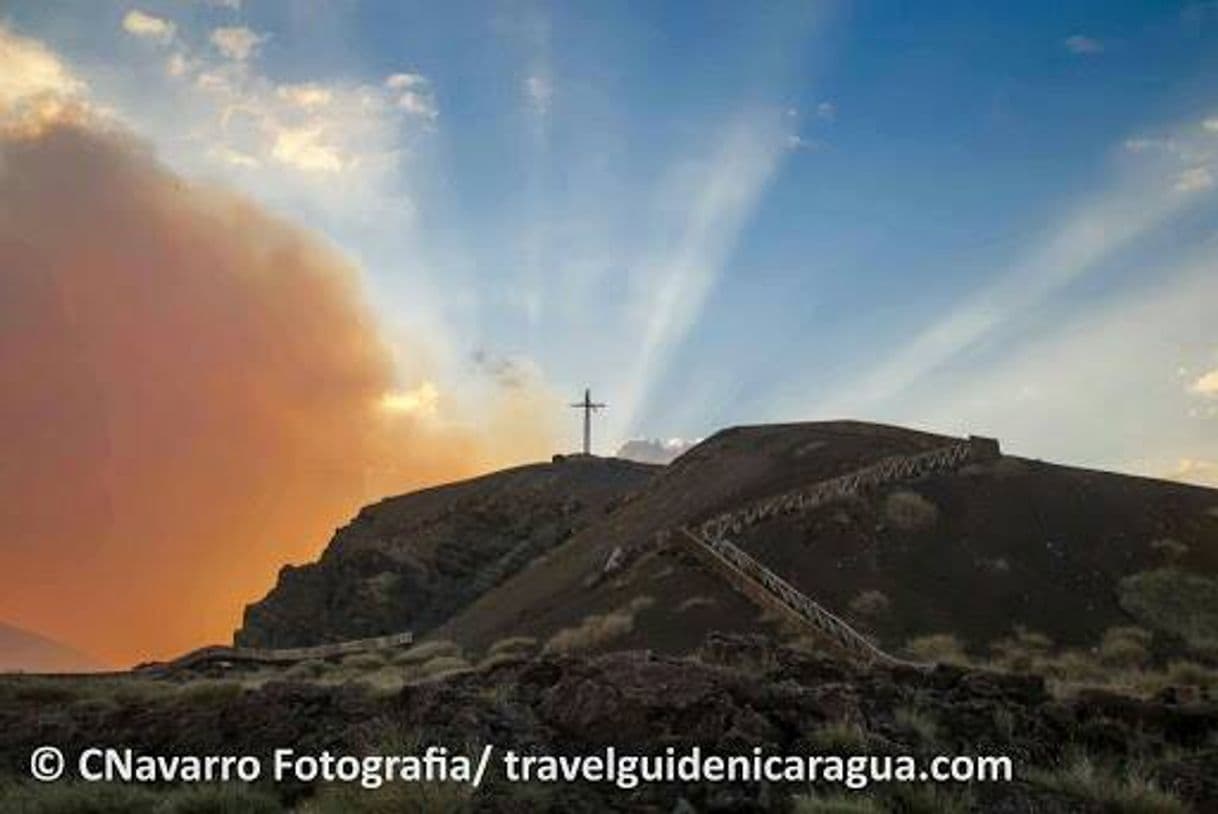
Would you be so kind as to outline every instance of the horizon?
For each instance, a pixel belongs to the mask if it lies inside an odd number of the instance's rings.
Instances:
[[[171,654],[235,628],[240,607],[261,597],[282,565],[313,560],[336,527],[369,500],[578,449],[578,416],[565,406],[587,386],[610,406],[594,420],[595,451],[619,450],[631,440],[663,439],[675,449],[730,426],[846,418],[947,434],[996,436],[1013,455],[1218,487],[1218,194],[1218,12],[1204,3],[1036,4],[1000,9],[961,4],[900,10],[833,3],[612,5],[359,3],[107,2],[9,3],[0,20],[0,373],[0,430],[15,462],[0,474],[12,536],[0,550],[0,619],[114,662]]]

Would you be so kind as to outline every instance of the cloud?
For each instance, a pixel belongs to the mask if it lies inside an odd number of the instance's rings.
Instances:
[[[336,149],[325,142],[321,127],[305,127],[293,128],[285,127],[278,130],[275,143],[272,149],[272,156],[278,161],[305,171],[333,173],[341,171],[344,166],[343,160]]]
[[[1218,117],[1209,117],[1202,121],[1202,128],[1207,131],[1218,133]]]
[[[554,92],[552,83],[548,77],[536,74],[528,77],[524,80],[524,91],[527,103],[534,112],[541,116],[547,115],[550,109]]]
[[[1204,486],[1218,488],[1218,462],[1185,458],[1179,460],[1176,466],[1164,473],[1166,478]]]
[[[964,297],[925,326],[902,339],[889,356],[835,388],[838,395],[816,406],[820,414],[843,415],[894,403],[896,397],[1031,312],[1055,294],[1097,268],[1104,261],[1173,218],[1196,200],[1195,195],[1212,184],[1211,172],[1206,165],[1179,170],[1180,162],[1193,156],[1196,148],[1180,136],[1150,140],[1131,151],[1145,160],[1121,175],[1109,188],[1082,201],[1011,265],[985,286]]]
[[[44,119],[41,129],[7,128],[0,135],[0,427],[0,443],[13,466],[0,467],[0,489],[7,510],[0,552],[0,616],[84,646],[117,663],[162,656],[229,636],[245,603],[265,590],[282,564],[314,557],[334,528],[370,499],[551,453],[558,403],[539,381],[509,392],[490,386],[471,411],[449,394],[443,380],[402,372],[427,369],[430,352],[423,341],[391,350],[366,305],[357,270],[325,242],[278,218],[238,194],[185,180],[157,162],[148,146],[110,122],[83,115]],[[28,91],[76,84],[38,59],[37,79],[1,72],[3,87]],[[15,64],[8,37],[0,45],[6,64]]]
[[[1218,368],[1206,373],[1198,378],[1190,387],[1190,391],[1196,394],[1207,396],[1218,396]]]
[[[1174,188],[1177,192],[1187,193],[1207,190],[1213,188],[1215,184],[1214,176],[1209,167],[1205,166],[1196,166],[1187,169],[1179,173],[1176,177]]]
[[[267,40],[266,35],[260,35],[245,26],[234,26],[232,27],[218,27],[211,32],[210,41],[221,54],[234,61],[245,61],[252,55],[257,47]]]
[[[127,12],[122,21],[122,26],[125,31],[134,36],[155,41],[163,44],[172,41],[176,32],[176,27],[174,23],[165,19],[144,12],[136,9]]]
[[[816,108],[816,113],[817,117],[823,120],[830,121],[836,120],[837,113],[837,109],[835,104],[829,101],[825,101],[818,104]]]
[[[663,440],[659,439],[633,439],[622,445],[616,453],[616,457],[646,463],[666,465],[698,444],[702,439],[690,440],[677,438]]]
[[[1081,55],[1094,55],[1103,52],[1104,48],[1103,44],[1098,40],[1088,36],[1080,34],[1076,34],[1068,37],[1062,42],[1071,53]]]
[[[323,107],[331,103],[334,95],[331,90],[317,83],[304,83],[280,85],[275,91],[279,98],[289,101],[298,106],[307,109]]]
[[[797,134],[789,134],[786,140],[788,148],[794,151],[814,151],[820,148],[820,144],[817,140],[808,139]]]
[[[85,90],[85,84],[77,78],[57,56],[38,41],[18,36],[0,24],[0,115],[15,115],[18,109],[41,100],[55,99],[62,100],[73,97]]]
[[[386,78],[384,85],[390,92],[394,104],[399,108],[414,116],[426,119],[433,120],[438,116],[434,96],[430,89],[430,82],[421,75],[413,73],[395,73]]]

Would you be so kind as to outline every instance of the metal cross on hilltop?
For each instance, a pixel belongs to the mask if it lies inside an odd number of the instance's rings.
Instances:
[[[574,408],[579,408],[584,411],[583,422],[583,454],[587,455],[591,455],[591,417],[594,412],[605,407],[605,403],[596,403],[591,400],[590,393],[590,389],[586,389],[583,401],[569,405]]]

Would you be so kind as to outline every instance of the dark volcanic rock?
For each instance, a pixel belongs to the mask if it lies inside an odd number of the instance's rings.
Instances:
[[[309,754],[325,748],[352,755],[401,748],[400,743],[439,744],[469,752],[486,743],[528,754],[602,754],[609,745],[627,754],[663,754],[666,747],[720,755],[747,754],[756,746],[771,754],[938,754],[1009,755],[1014,761],[1015,782],[977,785],[970,810],[1007,812],[1104,810],[1037,777],[1061,769],[1081,745],[1094,761],[1134,760],[1196,810],[1216,810],[1215,750],[1203,740],[1218,731],[1218,709],[1211,704],[1179,706],[1087,694],[1055,701],[1033,680],[981,671],[917,671],[885,667],[861,668],[744,637],[713,637],[698,658],[678,658],[643,652],[622,652],[594,657],[544,657],[406,686],[393,695],[354,684],[336,686],[274,682],[257,689],[222,694],[182,691],[100,706],[51,697],[35,678],[25,694],[14,684],[0,705],[0,779],[24,776],[30,749],[53,742],[71,755],[88,745],[122,744],[142,752],[163,754],[262,753],[285,747]],[[785,811],[791,795],[809,791],[805,785],[659,784],[624,791],[608,783],[549,786],[549,806],[531,810],[582,811],[673,811],[682,797],[697,811]],[[844,721],[856,726],[863,742],[826,747],[817,733]],[[475,810],[515,810],[497,795],[504,789],[492,783],[481,792]],[[907,724],[911,714],[933,724],[933,738]],[[307,787],[279,790],[294,798],[312,793]]]
[[[363,509],[351,523],[338,531],[317,564],[282,568],[277,586],[262,600],[247,607],[242,628],[234,634],[237,645],[279,647],[298,646],[412,630],[421,634],[594,521],[645,485],[657,468],[625,460],[575,457],[549,464],[528,466],[389,499]]]

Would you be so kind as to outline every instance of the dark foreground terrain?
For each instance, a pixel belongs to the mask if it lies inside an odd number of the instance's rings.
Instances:
[[[142,811],[444,811],[1149,812],[1218,811],[1218,492],[1182,484],[1079,469],[1000,454],[996,445],[856,421],[734,428],[717,434],[665,467],[575,455],[382,501],[359,512],[314,564],[285,568],[268,596],[248,607],[235,644],[270,649],[346,642],[290,665],[228,654],[109,677],[8,677],[0,682],[0,811],[65,812]],[[348,754],[417,754],[433,743],[473,755],[485,744],[537,754],[664,753],[668,747],[722,754],[981,756],[1009,756],[1015,778],[1000,783],[879,783],[860,790],[835,782],[646,784],[625,790],[608,783],[509,783],[492,773],[484,785],[395,783],[377,790],[312,782],[222,787],[31,785],[26,778],[30,751],[47,743],[71,753],[95,745],[128,747],[154,754],[267,754],[275,748]],[[773,582],[734,579],[762,569],[850,629],[854,649],[833,644],[811,616],[774,602]],[[736,551],[753,564],[742,572],[723,567],[701,530],[706,520],[746,508],[752,519],[729,529]],[[793,490],[831,495],[783,513],[756,513],[751,507]],[[889,475],[839,493],[824,487],[879,467]],[[352,653],[349,640],[390,635],[393,647]],[[915,471],[906,464],[929,457],[948,463]]]
[[[751,637],[711,636],[695,654],[681,658],[634,651],[588,656],[534,654],[530,641],[507,643],[478,667],[461,666],[451,648],[423,644],[379,663],[312,665],[286,674],[219,679],[180,675],[159,680],[8,678],[0,686],[0,768],[10,780],[0,793],[0,811],[563,811],[1132,812],[1212,811],[1218,808],[1218,706],[1198,685],[1162,688],[1152,701],[1096,689],[1058,693],[1039,676],[945,665],[926,671],[902,667],[859,667]],[[608,784],[507,784],[493,773],[478,792],[459,784],[391,784],[373,792],[345,785],[307,784],[163,788],[35,785],[19,780],[32,748],[57,743],[70,755],[92,744],[121,745],[156,754],[269,754],[273,748],[365,754],[419,753],[431,743],[476,753],[484,743],[535,753],[592,754],[608,748],[657,755],[670,746],[723,754],[748,754],[756,746],[777,754],[1008,755],[1014,763],[1013,782],[968,784],[878,784],[857,791],[837,783],[644,785],[627,791]]]

